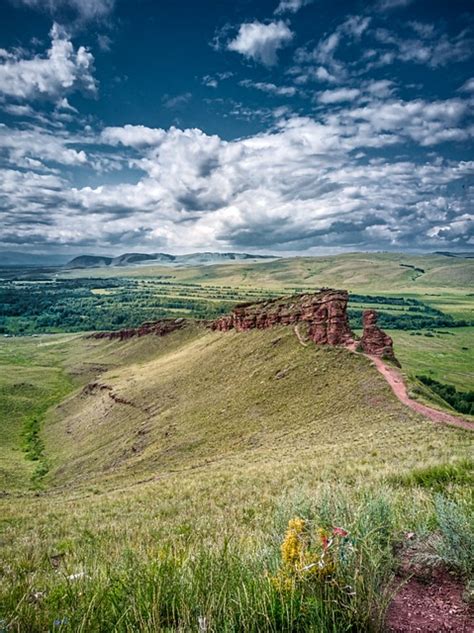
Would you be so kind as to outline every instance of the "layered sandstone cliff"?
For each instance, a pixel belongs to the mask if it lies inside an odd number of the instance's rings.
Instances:
[[[215,320],[211,325],[212,329],[222,331],[233,329],[243,331],[255,328],[263,329],[277,325],[289,325],[303,322],[307,324],[309,338],[318,344],[341,345],[349,344],[355,340],[349,325],[347,314],[348,293],[345,291],[324,289],[317,293],[297,295],[254,304],[245,304],[235,307],[232,313]]]
[[[393,350],[393,343],[391,338],[377,326],[377,314],[372,310],[365,311],[363,317],[363,335],[359,341],[351,330],[347,313],[348,292],[344,290],[322,289],[319,292],[295,295],[257,303],[241,304],[235,307],[232,312],[211,322],[208,326],[214,331],[228,331],[234,329],[239,332],[255,329],[266,329],[278,325],[295,325],[301,323],[305,324],[306,336],[316,344],[355,347],[366,354],[382,357],[396,361]],[[123,340],[153,334],[159,336],[164,336],[185,326],[190,322],[180,317],[179,319],[162,319],[156,322],[146,323],[139,327],[120,330],[112,332],[95,332],[91,337]]]
[[[145,323],[136,328],[130,328],[114,331],[94,332],[89,338],[104,339],[111,339],[126,340],[135,337],[139,337],[151,334],[159,336],[164,336],[178,329],[180,329],[186,325],[186,320],[182,318],[176,319],[162,319],[155,322]]]
[[[359,345],[360,349],[365,353],[369,355],[374,355],[396,361],[393,350],[393,339],[377,326],[377,313],[373,310],[366,310],[363,314],[363,334],[360,340]]]
[[[356,338],[350,328],[347,312],[348,292],[343,290],[323,289],[316,293],[296,295],[258,303],[238,305],[231,313],[213,321],[210,326],[212,330],[225,331],[233,329],[237,331],[244,331],[256,328],[263,329],[278,325],[306,324],[308,337],[317,344],[353,346]],[[392,339],[376,325],[377,315],[372,309],[364,313],[363,319],[364,331],[358,345],[360,350],[368,354],[395,360]]]

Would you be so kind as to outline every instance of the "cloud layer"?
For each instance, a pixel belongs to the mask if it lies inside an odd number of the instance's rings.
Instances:
[[[472,53],[472,33],[468,26],[448,31],[441,25],[411,18],[396,25],[396,19],[410,4],[410,0],[379,0],[369,13],[342,16],[321,29],[319,39],[297,42],[297,20],[317,5],[307,0],[280,0],[268,21],[253,20],[221,28],[214,42],[215,67],[207,66],[183,87],[178,79],[149,102],[148,118],[126,117],[118,106],[134,99],[134,92],[111,76],[104,84],[108,100],[119,84],[124,93],[105,110],[111,123],[80,113],[85,105],[78,92],[101,99],[92,51],[74,43],[66,30],[54,23],[50,33],[51,41],[42,54],[26,49],[0,50],[0,107],[5,117],[0,126],[0,246],[41,248],[60,245],[77,250],[232,250],[264,250],[285,253],[318,252],[319,248],[452,250],[472,247],[473,162],[469,153],[474,135],[474,80],[469,72],[450,73],[455,64],[466,64]],[[17,0],[23,4],[52,12],[73,11],[83,22],[109,16],[114,0]],[[107,39],[93,45],[99,69],[113,65],[116,34],[113,49]],[[193,109],[213,131],[218,107],[226,124],[222,136],[194,126]],[[247,133],[232,133],[233,117],[253,122]],[[426,90],[422,83],[430,72],[436,78]],[[405,80],[396,70],[409,67]],[[101,53],[113,62],[100,65]],[[139,123],[153,121],[156,127]]]
[[[449,160],[433,155],[420,162],[396,156],[386,159],[378,150],[413,146],[433,148],[443,142],[468,138],[474,131],[461,125],[468,115],[468,104],[459,98],[433,102],[390,99],[383,102],[374,97],[363,105],[348,105],[317,120],[307,117],[281,118],[273,130],[231,142],[195,129],[160,129],[138,126],[108,127],[86,139],[89,147],[78,151],[76,137],[26,133],[15,133],[4,129],[0,139],[5,156],[10,156],[12,166],[5,171],[0,193],[5,219],[3,243],[27,242],[40,244],[46,242],[102,246],[119,243],[179,250],[184,243],[187,248],[244,248],[292,252],[320,247],[377,248],[464,248],[469,244],[472,189],[459,189],[474,168],[474,162]],[[52,162],[78,166],[95,164],[96,169],[133,170],[140,175],[134,183],[70,188],[62,176],[47,169]],[[22,161],[26,170],[30,161],[34,171],[23,172],[12,167]]]
[[[64,10],[70,10],[76,14],[81,20],[88,21],[103,18],[111,13],[115,4],[115,0],[12,0],[15,4],[22,5],[42,11],[46,11],[54,15]]]
[[[292,40],[293,36],[292,32],[285,22],[281,21],[266,24],[256,21],[249,23],[245,23],[240,26],[237,36],[227,44],[228,50],[237,52],[241,54],[245,57],[268,66],[272,66],[276,64],[278,59],[277,56],[278,50],[285,46]]]
[[[51,30],[51,46],[45,56],[36,55],[31,57],[25,57],[16,52],[9,52],[0,48],[0,97],[11,97],[21,100],[33,100],[39,98],[56,100],[65,95],[77,90],[81,90],[95,94],[97,85],[92,73],[94,60],[93,55],[82,45],[76,51],[66,31],[55,23]]]

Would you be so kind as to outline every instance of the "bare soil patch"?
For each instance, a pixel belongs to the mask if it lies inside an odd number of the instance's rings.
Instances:
[[[419,574],[408,564],[403,567],[396,579],[394,585],[396,592],[387,612],[386,626],[387,633],[474,633],[474,612],[471,606],[463,600],[464,587],[461,580],[453,576],[446,569],[438,569],[428,576]]]

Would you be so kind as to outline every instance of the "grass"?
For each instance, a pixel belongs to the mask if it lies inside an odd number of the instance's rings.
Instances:
[[[415,468],[407,473],[389,476],[389,481],[394,484],[407,487],[412,487],[416,486],[439,491],[443,491],[448,485],[458,485],[470,487],[474,486],[474,466],[472,461],[466,459],[450,463],[443,463],[421,468]]]
[[[410,332],[392,330],[388,332],[394,341],[394,348],[404,370],[408,377],[414,380],[417,374],[427,375],[441,382],[454,385],[458,389],[462,391],[474,389],[474,375],[472,370],[474,349],[473,342],[474,327],[446,329],[435,329],[432,336],[414,335]]]
[[[386,590],[395,569],[394,554],[408,531],[429,542],[431,558],[469,577],[473,571],[466,563],[472,549],[472,434],[460,429],[434,425],[400,404],[384,381],[366,359],[343,350],[300,345],[290,328],[224,334],[189,326],[164,338],[151,336],[119,342],[65,334],[0,340],[1,447],[0,464],[4,476],[0,501],[0,626],[9,631],[137,631],[236,631],[381,631],[389,595]],[[342,258],[338,272],[307,270],[309,283],[347,277],[351,265],[361,293],[378,285],[376,265],[395,268],[390,281],[401,295],[405,286],[423,295],[422,277],[431,275],[430,294],[462,296],[453,280],[463,279],[464,263],[446,258],[446,271],[437,258],[407,257],[402,262],[427,270],[422,276],[388,256],[369,257],[364,269],[353,268],[360,255]],[[429,338],[393,331],[396,351],[408,376],[431,371],[434,378],[464,388],[469,382],[470,328],[457,328]],[[289,568],[290,588],[279,587],[274,580],[284,565],[280,549],[290,520],[298,516],[306,521],[310,556],[320,552],[319,531],[342,527],[350,534],[335,550],[334,569],[324,578]],[[231,279],[279,289],[296,279],[302,267],[323,264],[299,260],[279,268],[209,267],[200,270],[201,279],[224,284]],[[39,489],[32,484],[35,465],[24,452],[25,429],[30,426],[29,450],[48,464]],[[196,271],[179,269],[172,273],[189,280]],[[451,277],[442,288],[434,286],[451,271]]]
[[[101,268],[66,272],[69,277],[169,277],[173,280],[194,283],[213,284],[234,287],[256,287],[272,289],[327,286],[347,288],[354,292],[386,293],[389,287],[391,293],[434,294],[440,292],[466,295],[466,288],[472,288],[472,260],[451,258],[438,255],[413,255],[398,253],[350,253],[332,256],[290,258],[249,264],[244,262],[230,264],[179,268],[162,266],[128,267],[111,269]],[[425,270],[421,274],[406,266],[407,264]]]
[[[428,444],[426,455],[449,458],[456,437],[444,429],[433,436],[432,425],[418,418],[395,399],[382,377],[375,373],[367,360],[341,349],[299,345],[290,327],[265,331],[220,334],[197,328],[189,328],[158,341],[152,358],[135,360],[132,350],[147,344],[139,339],[129,342],[130,355],[124,365],[101,372],[96,381],[104,388],[96,387],[90,392],[77,391],[48,416],[43,437],[51,468],[49,480],[57,484],[81,486],[107,482],[112,486],[148,477],[227,463],[234,465],[278,461],[281,468],[297,454],[301,465],[315,464],[315,453],[319,454],[319,477],[329,475],[353,481],[366,469],[390,470],[394,459],[399,467],[416,465]],[[90,356],[125,352],[121,342],[87,340]],[[409,451],[403,446],[411,442],[416,450]],[[394,438],[399,438],[401,448],[394,447]],[[332,435],[337,428],[337,442]]]
[[[75,631],[199,631],[199,617],[209,631],[307,631],[380,630],[388,595],[380,590],[392,575],[392,552],[405,530],[427,534],[438,525],[434,498],[440,487],[453,503],[464,504],[469,500],[468,462],[472,444],[469,432],[430,424],[398,403],[385,383],[365,359],[342,350],[300,346],[290,328],[223,334],[190,327],[163,338],[153,336],[121,342],[59,335],[0,342],[3,364],[53,367],[71,382],[67,397],[44,418],[41,436],[50,468],[40,491],[29,491],[29,473],[22,487],[0,500],[1,558],[0,618],[10,631],[70,630]],[[281,565],[280,548],[289,519],[304,516],[314,535],[335,525],[348,530],[352,538],[349,558],[328,581],[298,580],[290,592],[280,590],[272,581]],[[111,392],[134,406],[112,399],[108,389],[83,390],[85,385],[96,382],[111,386]],[[431,472],[432,486],[419,476],[419,469]],[[12,437],[17,423],[10,417]]]

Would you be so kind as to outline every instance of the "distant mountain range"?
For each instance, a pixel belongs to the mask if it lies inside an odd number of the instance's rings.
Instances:
[[[174,255],[163,253],[155,253],[151,254],[143,253],[126,253],[116,257],[99,256],[89,255],[83,255],[76,257],[67,263],[66,267],[70,269],[104,267],[117,267],[134,265],[157,264],[176,266],[183,265],[205,265],[230,262],[230,261],[259,260],[275,259],[275,256],[249,254],[245,253],[236,253],[199,252],[183,255]]]
[[[137,265],[156,264],[176,266],[181,265],[204,265],[248,260],[253,261],[277,259],[276,257],[267,255],[258,255],[243,253],[236,253],[200,252],[183,255],[174,255],[163,253],[126,253],[115,257],[95,255],[81,255],[71,259],[66,255],[55,255],[39,254],[11,251],[0,251],[0,268],[21,267],[54,267],[63,266],[69,269],[104,267],[115,267]]]

